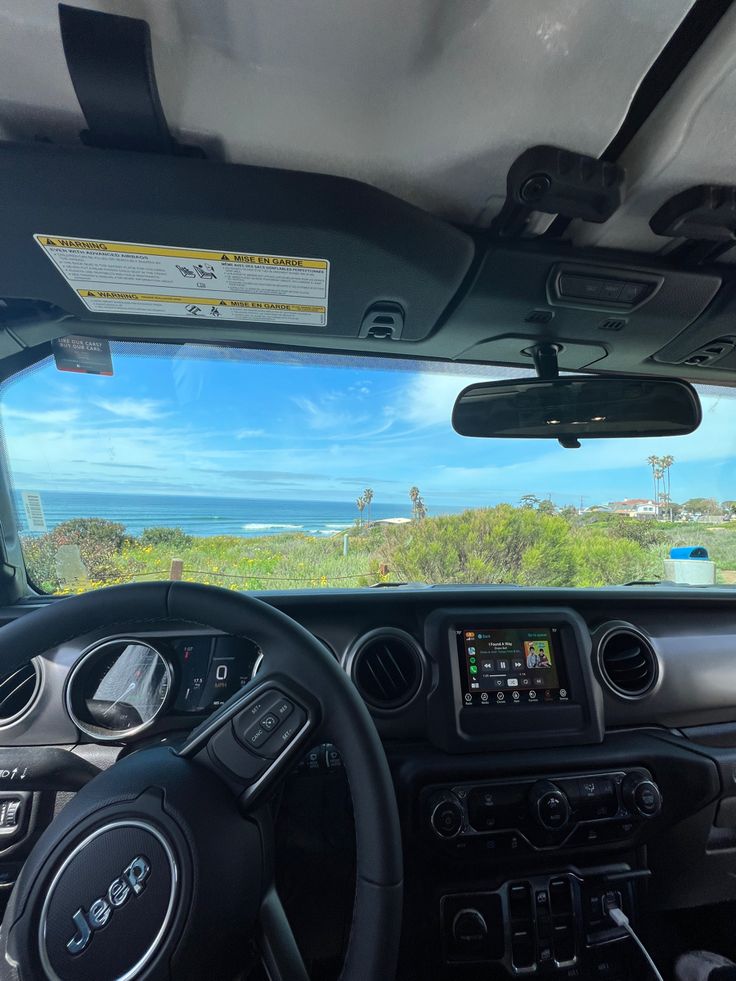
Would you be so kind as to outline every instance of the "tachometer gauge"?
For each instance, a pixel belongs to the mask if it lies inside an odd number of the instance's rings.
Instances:
[[[67,685],[67,708],[72,719],[81,730],[97,739],[112,740],[136,734],[149,727],[166,703],[172,687],[171,668],[162,654],[149,644],[140,640],[118,639],[105,642],[89,650],[74,668]]]

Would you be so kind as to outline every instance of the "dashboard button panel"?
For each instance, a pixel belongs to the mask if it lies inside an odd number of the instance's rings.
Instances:
[[[539,851],[626,843],[634,838],[647,819],[658,816],[661,810],[661,795],[650,773],[642,768],[578,775],[567,774],[539,779],[496,780],[477,784],[458,784],[424,789],[423,808],[431,838],[438,843],[444,841],[458,856],[494,853],[500,855],[530,850]]]

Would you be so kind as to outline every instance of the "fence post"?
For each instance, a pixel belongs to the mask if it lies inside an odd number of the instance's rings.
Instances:
[[[183,560],[174,558],[171,561],[169,576],[170,581],[181,581],[183,574]]]
[[[348,556],[349,546],[349,535],[344,533],[343,540],[343,555],[344,557]]]

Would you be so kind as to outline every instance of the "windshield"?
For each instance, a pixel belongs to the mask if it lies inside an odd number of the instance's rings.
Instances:
[[[242,590],[362,586],[393,582],[594,586],[666,579],[699,584],[736,582],[736,491],[734,481],[735,407],[726,390],[702,391],[704,422],[693,435],[670,438],[586,441],[579,450],[562,449],[555,441],[463,438],[451,430],[450,417],[455,396],[472,381],[529,374],[499,368],[456,366],[383,359],[328,357],[225,349],[114,343],[112,375],[61,372],[51,358],[5,383],[0,399],[6,463],[29,580],[42,592],[66,593],[137,580],[178,578]],[[670,552],[701,546],[700,556]]]

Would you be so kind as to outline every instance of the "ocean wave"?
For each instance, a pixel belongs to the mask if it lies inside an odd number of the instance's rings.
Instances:
[[[291,530],[300,530],[303,526],[298,524],[278,523],[249,523],[242,526],[243,530],[252,531],[261,531],[278,529]]]

